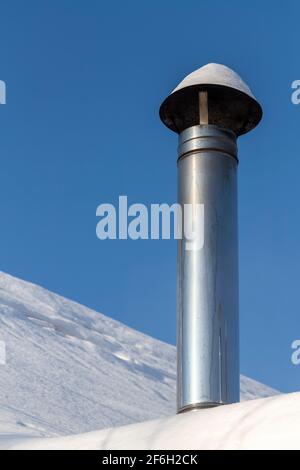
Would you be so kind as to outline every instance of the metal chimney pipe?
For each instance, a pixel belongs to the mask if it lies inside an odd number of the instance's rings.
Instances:
[[[262,117],[262,109],[247,86],[234,71],[220,64],[208,64],[186,77],[161,105],[160,116],[165,125],[179,134],[178,161],[178,199],[184,213],[186,204],[191,204],[194,209],[197,204],[204,204],[204,244],[202,249],[186,250],[187,240],[184,235],[178,243],[177,306],[177,404],[178,412],[239,401],[239,325],[238,302],[238,238],[237,215],[237,152],[236,139],[256,126]],[[195,218],[197,211],[192,210],[192,225],[197,226]]]

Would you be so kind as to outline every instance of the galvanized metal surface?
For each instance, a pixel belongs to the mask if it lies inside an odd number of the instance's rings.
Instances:
[[[234,71],[220,64],[208,64],[186,77],[164,101],[160,108],[160,117],[165,125],[179,134],[178,159],[178,200],[185,212],[184,204],[204,204],[204,244],[201,249],[187,250],[185,234],[178,244],[177,309],[178,382],[177,391],[178,411],[182,412],[200,407],[207,407],[239,401],[239,326],[238,303],[238,239],[237,216],[237,151],[236,138],[254,128],[262,118],[262,109],[249,88]]]
[[[262,109],[260,105],[253,95],[250,89],[234,71],[223,65],[219,64],[207,64],[189,75],[182,81],[164,101],[160,108],[160,116],[165,125],[175,132],[180,133],[185,129],[199,124],[199,92],[203,91],[207,93],[208,117],[208,124],[216,125],[221,128],[232,130],[237,136],[244,134],[252,129],[258,124],[262,117]]]
[[[233,133],[224,131],[214,127],[195,126],[181,134],[179,140],[178,183],[178,200],[182,207],[186,204],[204,204],[204,247],[200,250],[186,250],[185,246],[187,241],[185,237],[179,241],[178,252],[178,336],[177,340],[178,356],[178,411],[183,411],[190,408],[211,406],[239,401],[239,346],[238,293],[238,252],[237,229],[237,161],[235,157],[236,139]]]

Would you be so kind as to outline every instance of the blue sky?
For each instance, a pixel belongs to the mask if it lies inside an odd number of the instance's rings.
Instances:
[[[291,341],[300,338],[300,210],[300,168],[299,139],[300,107],[291,103],[291,81],[300,79],[299,38],[300,2],[222,1],[108,1],[59,0],[29,1],[1,0],[0,5],[0,79],[7,83],[7,104],[0,107],[0,208],[1,224],[0,265],[2,270],[40,285],[96,309],[133,327],[168,342],[175,343],[176,313],[176,241],[101,241],[96,238],[96,207],[103,202],[116,203],[120,194],[126,194],[130,203],[173,203],[176,199],[176,154],[177,136],[163,127],[158,116],[159,104],[185,75],[208,62],[219,62],[232,67],[247,81],[263,106],[264,118],[258,129],[239,139],[239,201],[241,368],[243,373],[284,391],[300,390],[300,366],[291,365]]]

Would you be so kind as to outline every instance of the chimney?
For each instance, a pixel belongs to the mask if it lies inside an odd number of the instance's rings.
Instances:
[[[186,250],[187,239],[184,234],[178,243],[177,294],[177,412],[198,408],[205,408],[239,401],[239,327],[238,284],[238,237],[237,214],[237,137],[253,129],[261,121],[262,109],[249,88],[234,71],[220,64],[208,64],[187,76],[165,100],[160,107],[160,117],[164,124],[179,135],[178,158],[178,200],[184,213],[186,204],[202,204],[204,208],[204,243],[201,249]],[[192,210],[192,219],[198,211]],[[193,226],[197,227],[196,220],[192,220]]]

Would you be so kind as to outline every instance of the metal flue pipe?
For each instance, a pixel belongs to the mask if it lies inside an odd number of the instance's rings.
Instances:
[[[204,212],[203,224],[204,243],[192,249],[187,249],[188,240],[183,227],[183,237],[178,243],[177,305],[177,402],[178,412],[239,401],[239,324],[238,301],[238,238],[237,215],[237,137],[249,131],[257,125],[262,116],[262,109],[247,86],[234,71],[220,64],[208,64],[187,76],[161,105],[160,116],[165,125],[179,134],[178,161],[178,199],[183,211],[183,223],[185,219],[185,209],[187,204],[195,208],[197,204],[202,205]],[[198,228],[197,210],[191,210],[192,226]]]

